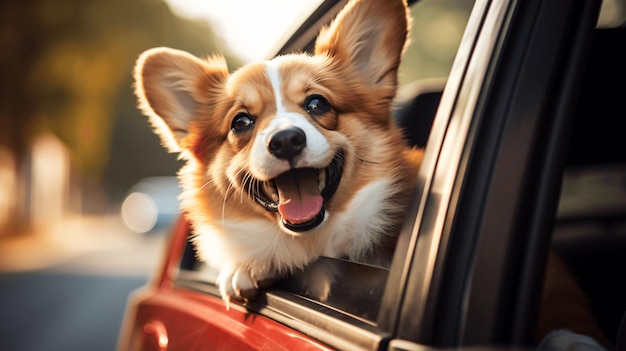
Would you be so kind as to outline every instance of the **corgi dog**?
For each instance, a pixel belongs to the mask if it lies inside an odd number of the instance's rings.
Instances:
[[[186,162],[179,175],[183,189],[181,207],[192,226],[194,244],[199,258],[219,270],[217,285],[227,308],[230,298],[247,298],[266,282],[307,266],[321,256],[345,258],[356,261],[388,266],[395,244],[395,240],[415,185],[424,150],[409,147],[403,139],[403,133],[390,116],[398,84],[398,68],[406,44],[410,21],[405,0],[352,0],[318,36],[314,54],[290,54],[247,65],[230,74],[224,58],[217,56],[201,59],[184,52],[167,48],[150,49],[139,57],[134,71],[139,108],[147,115],[164,145],[172,152],[179,152]],[[548,334],[541,349],[564,349],[582,339],[566,330]]]
[[[407,7],[403,0],[389,1],[352,1],[318,37],[314,54],[292,54],[245,66],[230,75],[223,57],[197,58],[187,53],[167,48],[150,49],[141,55],[135,68],[136,92],[141,110],[146,114],[170,151],[179,152],[187,162],[180,172],[182,188],[181,207],[191,223],[198,256],[220,270],[217,283],[225,301],[257,289],[259,283],[306,266],[320,256],[345,257],[351,260],[382,264],[388,263],[394,243],[414,186],[422,150],[407,148],[402,132],[390,116],[398,83],[397,72],[406,41],[409,21]]]

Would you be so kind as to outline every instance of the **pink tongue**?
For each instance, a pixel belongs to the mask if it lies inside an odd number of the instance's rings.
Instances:
[[[288,171],[278,176],[275,180],[279,195],[280,202],[278,206],[278,210],[284,220],[292,224],[299,224],[307,222],[313,219],[320,212],[323,205],[323,199],[319,191],[317,173],[316,169],[305,168]]]

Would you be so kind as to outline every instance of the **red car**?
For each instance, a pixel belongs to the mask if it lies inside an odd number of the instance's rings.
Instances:
[[[298,275],[287,277],[247,302],[232,302],[228,311],[215,285],[215,272],[196,259],[189,241],[189,227],[183,217],[175,226],[162,268],[152,282],[131,295],[119,342],[119,350],[421,350],[475,347],[503,350],[534,346],[537,315],[547,253],[550,247],[566,261],[586,293],[599,326],[614,349],[626,350],[626,188],[626,134],[622,125],[626,114],[626,26],[604,25],[606,11],[600,17],[601,1],[517,0],[475,1],[445,86],[441,84],[413,84],[408,98],[402,100],[396,116],[412,143],[426,146],[426,154],[390,270],[325,257],[315,264],[331,265],[338,274],[327,300],[322,303],[302,289]],[[328,0],[306,20],[279,52],[311,50],[316,34],[346,2]],[[605,6],[622,5],[613,8],[612,23],[624,22],[624,1],[605,1]],[[412,5],[416,23],[421,6],[439,6],[426,0]],[[429,33],[414,33],[415,46]],[[406,57],[403,65],[408,71],[414,63]]]

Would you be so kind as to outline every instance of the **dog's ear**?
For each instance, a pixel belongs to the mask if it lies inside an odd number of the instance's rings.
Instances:
[[[334,62],[339,62],[345,67],[352,67],[365,83],[372,87],[394,90],[390,93],[394,96],[397,85],[397,71],[407,39],[409,23],[410,21],[405,0],[355,0],[349,2],[329,27],[323,29],[317,39],[315,49],[316,54],[330,56]]]
[[[139,106],[143,113],[149,116],[157,134],[161,137],[163,144],[172,152],[194,148],[193,141],[187,140],[191,127],[200,110],[206,109],[211,103],[211,98],[220,91],[228,78],[228,70],[225,60],[218,56],[203,60],[183,51],[166,48],[154,48],[145,52],[138,58],[134,73],[135,81],[135,92],[139,101]]]

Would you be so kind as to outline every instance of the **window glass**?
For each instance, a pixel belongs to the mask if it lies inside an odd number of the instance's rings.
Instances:
[[[598,27],[602,28],[611,27],[615,27],[624,26],[626,23],[626,0],[603,0],[600,15],[598,21]]]
[[[399,72],[399,79],[401,87],[416,81],[432,78],[443,78],[447,77],[452,65],[456,52],[461,40],[474,1],[464,0],[445,0],[441,1],[423,0],[413,5],[410,12],[413,19],[410,35],[410,43],[405,52]]]

